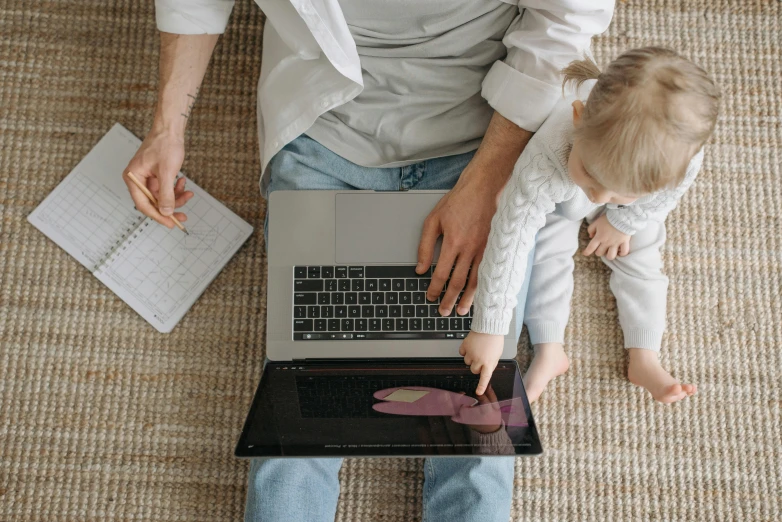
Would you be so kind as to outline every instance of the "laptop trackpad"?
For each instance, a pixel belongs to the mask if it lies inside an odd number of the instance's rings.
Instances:
[[[336,193],[336,262],[342,264],[377,263],[416,263],[419,243],[424,220],[444,194],[435,193],[398,192],[400,193]],[[436,243],[434,261],[439,257],[441,238]]]

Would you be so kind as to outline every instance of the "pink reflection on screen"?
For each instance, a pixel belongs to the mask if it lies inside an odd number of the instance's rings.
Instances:
[[[523,400],[519,397],[497,402],[482,402],[466,395],[450,391],[427,387],[409,386],[381,390],[374,393],[373,397],[384,402],[373,404],[373,409],[382,413],[407,416],[449,416],[454,422],[470,425],[495,425],[503,421],[506,426],[512,426],[523,427],[528,425]],[[400,391],[410,391],[427,392],[423,395],[409,394],[405,396],[394,393]],[[390,396],[402,397],[402,400],[386,399]]]

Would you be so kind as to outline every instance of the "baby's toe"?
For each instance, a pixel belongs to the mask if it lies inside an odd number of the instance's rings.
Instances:
[[[682,399],[688,395],[683,389],[681,385],[677,383],[670,386],[663,391],[659,396],[655,397],[655,399],[662,403],[668,404],[676,402]]]

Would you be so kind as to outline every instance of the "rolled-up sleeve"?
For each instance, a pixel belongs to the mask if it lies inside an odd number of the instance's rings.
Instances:
[[[519,7],[521,14],[508,29],[503,40],[508,50],[506,58],[494,64],[482,83],[482,95],[497,112],[523,129],[533,132],[539,128],[561,96],[561,69],[574,60],[582,58],[585,53],[589,53],[591,38],[607,29],[613,16],[614,4],[613,0],[593,0],[589,1],[569,0],[546,1],[520,0]]]
[[[235,0],[155,0],[155,7],[157,27],[160,31],[177,34],[221,34],[225,31]]]

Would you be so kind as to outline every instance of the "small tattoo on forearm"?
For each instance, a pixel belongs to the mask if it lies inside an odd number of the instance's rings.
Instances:
[[[201,87],[197,87],[194,95],[187,93],[187,97],[191,99],[188,102],[186,113],[180,113],[185,119],[189,119],[196,101]]]

